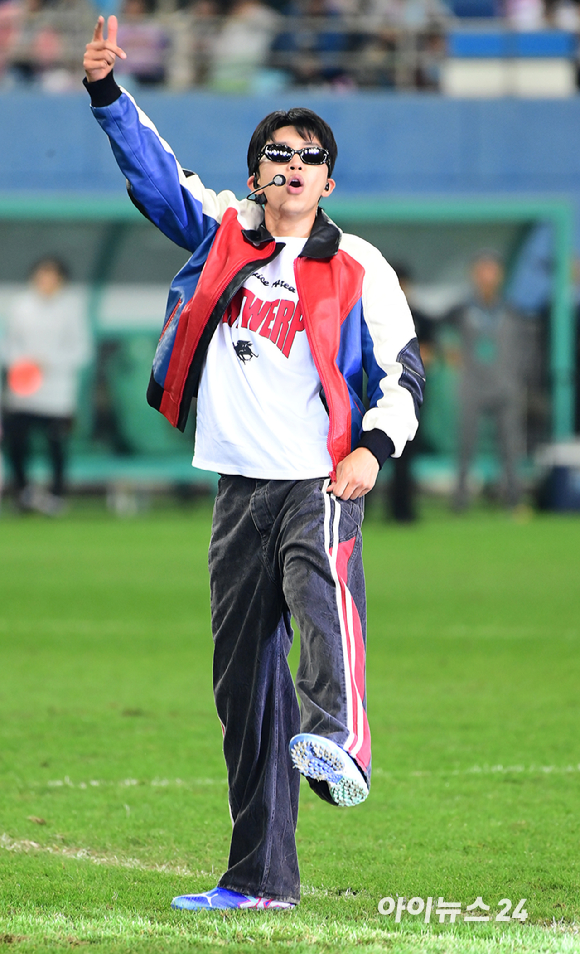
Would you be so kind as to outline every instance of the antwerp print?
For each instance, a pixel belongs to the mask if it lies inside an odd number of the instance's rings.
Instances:
[[[242,288],[232,300],[225,312],[223,321],[232,327],[248,329],[252,332],[257,333],[277,346],[284,356],[288,358],[297,333],[304,330],[304,322],[300,303],[282,298],[271,301],[263,301],[246,288]]]

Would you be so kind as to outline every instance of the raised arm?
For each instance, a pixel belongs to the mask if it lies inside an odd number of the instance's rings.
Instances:
[[[228,207],[238,205],[235,194],[226,191],[218,194],[204,187],[197,174],[186,175],[168,144],[162,139],[153,123],[139,108],[131,96],[116,84],[112,69],[118,56],[125,58],[125,53],[117,45],[117,19],[112,15],[107,22],[107,40],[103,38],[104,18],[99,17],[92,40],[86,47],[84,65],[87,76],[85,84],[90,95],[95,117],[109,138],[116,161],[127,180],[130,194],[138,208],[172,241],[191,252],[195,252],[206,239],[210,240]]]

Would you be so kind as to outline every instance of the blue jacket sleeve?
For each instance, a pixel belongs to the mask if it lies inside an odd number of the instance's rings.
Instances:
[[[85,84],[91,96],[93,113],[109,138],[116,161],[127,180],[131,196],[138,208],[173,242],[191,252],[195,251],[208,235],[215,231],[228,207],[239,205],[233,192],[225,191],[217,194],[203,186],[198,176],[194,174],[186,176],[169,145],[162,139],[153,123],[139,108],[131,96],[116,84],[110,73],[104,80]]]

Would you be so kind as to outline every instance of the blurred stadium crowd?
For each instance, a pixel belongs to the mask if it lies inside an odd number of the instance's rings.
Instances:
[[[99,12],[119,14],[120,19],[119,42],[128,54],[127,62],[118,64],[116,71],[126,88],[163,87],[174,90],[204,88],[220,92],[271,93],[288,87],[438,91],[441,86],[441,68],[447,54],[449,32],[464,24],[470,29],[517,31],[561,30],[575,36],[580,34],[580,4],[575,0],[124,0],[118,3],[109,1],[104,10],[90,0],[0,0],[0,89],[31,87],[54,93],[79,89],[79,58]]]

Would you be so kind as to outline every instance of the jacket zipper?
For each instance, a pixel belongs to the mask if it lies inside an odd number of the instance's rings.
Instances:
[[[159,341],[161,341],[179,308],[183,302],[182,298],[180,297],[169,317],[167,319],[163,327],[162,331],[160,335]]]

